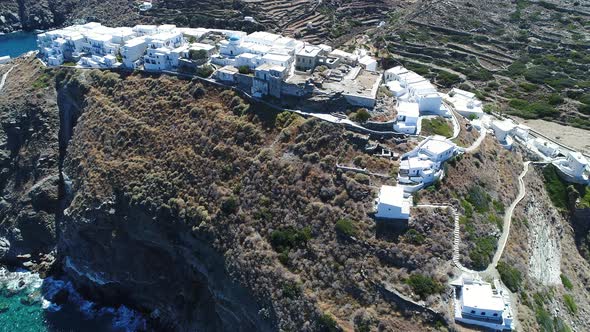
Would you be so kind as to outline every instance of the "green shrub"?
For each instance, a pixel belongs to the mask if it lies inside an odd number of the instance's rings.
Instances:
[[[271,244],[276,251],[281,252],[287,251],[296,248],[305,246],[307,242],[311,239],[311,230],[308,226],[301,229],[296,229],[290,226],[280,230],[274,230],[271,234]]]
[[[461,78],[458,75],[442,70],[438,72],[437,77],[437,82],[442,85],[446,87],[450,87],[461,82]]]
[[[553,165],[547,165],[543,170],[544,182],[546,190],[548,194],[555,207],[562,210],[568,208],[568,204],[567,183],[564,182],[557,173],[557,171]]]
[[[522,281],[522,277],[521,272],[517,269],[513,267],[502,261],[497,263],[497,269],[500,275],[502,281],[512,292],[516,292],[520,290]]]
[[[253,73],[249,66],[243,65],[245,66],[239,66],[238,69],[239,73],[245,75]]]
[[[410,229],[405,233],[405,237],[408,242],[416,245],[420,245],[424,243],[426,239],[425,236],[414,229]]]
[[[468,193],[467,200],[475,209],[479,213],[484,213],[489,211],[490,206],[491,198],[487,192],[482,187],[478,185],[474,185],[469,189]]]
[[[562,283],[566,289],[571,290],[573,289],[573,285],[567,276],[563,274],[560,275],[560,276]]]
[[[371,116],[367,109],[362,108],[360,109],[359,109],[350,116],[351,120],[361,123],[363,123],[367,121],[371,118]]]
[[[221,210],[227,214],[235,213],[237,211],[238,205],[236,197],[230,196],[223,201],[221,208]]]
[[[553,332],[554,330],[553,325],[553,321],[550,315],[543,307],[539,307],[535,309],[535,314],[536,320],[540,327],[542,332]]]
[[[195,69],[195,74],[200,77],[207,78],[211,76],[214,71],[214,68],[210,65],[202,65],[204,66],[197,67],[196,71]]]
[[[573,314],[577,314],[578,308],[576,303],[572,296],[568,294],[564,294],[563,297],[565,304],[569,311]]]
[[[413,290],[417,295],[424,299],[430,295],[442,292],[444,288],[441,284],[432,278],[421,274],[413,274],[405,281]]]
[[[337,221],[335,228],[338,233],[346,236],[353,237],[357,235],[358,234],[358,230],[354,223],[349,219],[344,218]]]
[[[475,248],[470,251],[469,256],[475,269],[485,269],[490,263],[496,248],[497,240],[494,236],[483,236],[475,239]]]
[[[563,103],[564,102],[564,98],[560,95],[556,93],[552,93],[554,94],[549,95],[547,99],[547,102],[551,105],[558,105]]]
[[[302,290],[300,286],[295,282],[285,282],[282,287],[282,292],[285,297],[292,299],[298,297],[302,294]]]
[[[328,313],[326,313],[321,315],[318,319],[318,321],[319,331],[326,332],[336,332],[340,331],[340,329],[336,321],[332,315]]]
[[[207,51],[200,49],[202,50],[196,50],[192,49],[190,50],[189,51],[189,58],[192,60],[203,60],[208,58],[208,55]]]

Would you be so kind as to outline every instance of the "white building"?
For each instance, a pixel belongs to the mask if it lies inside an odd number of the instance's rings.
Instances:
[[[565,158],[561,158],[554,160],[553,165],[558,169],[560,174],[566,181],[571,182],[582,184],[590,184],[590,164],[587,158],[579,152],[567,151],[565,154]]]
[[[439,163],[434,162],[428,159],[421,157],[410,157],[400,162],[400,165],[398,177],[398,182],[407,184],[416,183],[422,183],[426,185],[433,183],[442,176],[442,170]]]
[[[401,73],[402,74],[404,74],[408,72],[408,71],[405,67],[401,66],[397,66],[386,70],[384,74],[384,81],[386,82],[395,81],[399,81]]]
[[[125,67],[134,69],[139,67],[143,62],[142,58],[147,48],[147,42],[145,37],[136,37],[136,38],[126,41],[124,45],[121,47],[120,51],[123,61]]]
[[[238,69],[233,66],[224,66],[216,71],[215,74],[216,78],[221,81],[229,83],[234,83],[235,81],[235,76],[238,72]]]
[[[493,120],[491,123],[491,127],[497,139],[502,146],[507,149],[512,149],[513,140],[511,136],[516,127],[516,125],[512,120],[508,119],[502,120]]]
[[[418,145],[419,146],[408,154],[413,155],[422,155],[427,156],[428,159],[434,162],[443,162],[449,159],[455,154],[456,150],[456,144],[444,137],[439,135],[434,135],[427,138]]]
[[[549,158],[555,158],[560,152],[559,147],[555,144],[539,137],[536,138],[531,141],[532,147],[539,151],[544,157]]]
[[[7,56],[0,56],[0,64],[4,64],[8,63],[11,59],[10,56],[6,55]]]
[[[445,96],[445,100],[451,104],[455,109],[458,113],[467,118],[481,118],[484,114],[482,106],[482,102],[475,97],[475,94],[461,89],[454,88]]]
[[[359,58],[359,64],[365,68],[367,70],[372,71],[376,71],[377,69],[377,61],[373,58],[371,56],[365,55],[363,57]]]
[[[467,324],[480,326],[495,330],[513,330],[513,317],[509,294],[495,279],[493,288],[489,283],[463,276],[459,280],[452,283],[454,287],[454,313],[455,321]]]
[[[376,206],[376,212],[375,216],[378,218],[391,219],[397,219],[408,220],[410,215],[411,198],[404,198],[404,191],[402,187],[398,186],[382,186],[380,190],[379,197],[375,200]]]
[[[401,101],[397,103],[397,114],[396,121],[394,125],[394,130],[398,132],[409,134],[416,134],[418,127],[419,111],[419,107],[418,103],[412,102]]]

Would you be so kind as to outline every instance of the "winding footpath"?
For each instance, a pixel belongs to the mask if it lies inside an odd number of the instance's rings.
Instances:
[[[530,161],[523,162],[524,168],[518,178],[519,190],[518,194],[516,198],[508,208],[505,212],[504,216],[503,225],[503,231],[501,236],[498,241],[498,246],[495,254],[491,262],[486,269],[481,273],[488,274],[492,274],[496,272],[496,266],[500,259],[502,255],[506,245],[509,234],[513,214],[514,210],[520,201],[525,197],[526,193],[526,187],[523,179],[526,175],[529,169]]]

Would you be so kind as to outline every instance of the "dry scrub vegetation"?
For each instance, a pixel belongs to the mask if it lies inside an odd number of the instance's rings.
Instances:
[[[369,215],[377,189],[372,177],[338,171],[335,163],[355,163],[387,172],[390,162],[363,153],[357,136],[346,133],[341,127],[316,120],[309,120],[287,113],[277,113],[246,102],[232,91],[202,86],[201,83],[164,76],[156,77],[133,75],[122,77],[115,73],[94,71],[58,73],[58,81],[77,82],[87,88],[86,107],[76,126],[65,167],[70,177],[80,179],[73,184],[77,194],[70,208],[71,214],[120,196],[152,213],[161,222],[182,221],[191,226],[195,235],[207,239],[226,259],[226,269],[242,284],[251,290],[258,300],[275,314],[277,327],[287,330],[328,329],[335,323],[348,330],[428,330],[434,328],[424,318],[406,313],[384,298],[376,286],[387,281],[405,294],[420,293],[432,305],[438,304],[450,269],[452,220],[436,211],[417,211],[409,230],[397,230],[375,222]]]
[[[497,241],[502,229],[504,211],[516,196],[518,191],[517,178],[522,169],[521,156],[515,152],[508,151],[499,146],[492,138],[486,137],[477,152],[456,157],[445,164],[445,176],[441,182],[434,185],[419,193],[420,202],[443,203],[452,200],[460,212],[461,234],[461,258],[465,265],[476,270],[485,269],[490,262],[495,252]]]

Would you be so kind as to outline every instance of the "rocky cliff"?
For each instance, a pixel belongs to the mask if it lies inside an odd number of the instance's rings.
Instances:
[[[5,85],[0,92],[0,182],[0,234],[0,260],[14,264],[31,267],[35,263],[46,262],[36,267],[45,270],[53,258],[48,254],[54,250],[56,239],[56,219],[59,213],[59,149],[58,144],[59,120],[55,89],[37,89],[31,85],[40,86],[50,85],[50,78],[36,60],[28,58],[16,61],[15,66],[9,65],[0,67],[0,76],[11,70]]]

